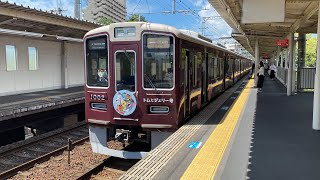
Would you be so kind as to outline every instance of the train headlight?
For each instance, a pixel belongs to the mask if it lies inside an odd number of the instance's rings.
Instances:
[[[104,103],[91,103],[91,109],[101,110],[106,111],[107,109],[107,105]]]
[[[169,112],[169,107],[167,106],[150,106],[150,113],[155,114],[165,114]]]

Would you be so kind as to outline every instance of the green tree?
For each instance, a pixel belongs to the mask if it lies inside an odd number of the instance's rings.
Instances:
[[[313,34],[307,34],[306,37],[306,50],[305,63],[305,67],[315,67],[316,57],[316,52],[317,38],[313,36],[311,35]],[[295,49],[296,63],[298,66],[298,43],[296,45]]]
[[[139,18],[139,14],[134,14],[132,15],[131,15],[127,21],[130,22],[140,22],[138,21],[143,22],[147,22],[147,21],[144,16],[141,16],[141,14]]]
[[[316,57],[316,50],[317,42],[317,38],[312,36],[311,34],[307,34],[306,51],[305,66],[308,67],[315,67]]]
[[[100,17],[97,21],[98,24],[105,26],[110,24],[113,23],[112,20],[109,19],[105,17]]]

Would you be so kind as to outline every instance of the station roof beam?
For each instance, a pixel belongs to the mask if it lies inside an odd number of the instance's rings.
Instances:
[[[0,1],[0,28],[21,31],[32,32],[52,35],[65,36],[75,38],[83,38],[84,34],[90,30],[99,27],[99,25],[91,22],[86,21],[82,21],[74,18],[60,15],[46,11],[34,9],[20,5],[13,4],[6,2]]]
[[[244,0],[209,0],[209,2],[217,11],[223,18],[226,22],[233,30],[232,36],[244,47],[252,54],[251,47],[254,47],[256,39],[259,38],[260,54],[269,54],[275,52],[277,48],[275,41],[277,39],[282,39],[286,38],[291,32],[308,33],[317,33],[317,23],[318,17],[316,12],[318,11],[319,7],[319,0],[281,0],[285,3],[284,10],[284,20],[280,21],[259,23],[243,23],[242,19],[243,17],[243,10]],[[261,42],[266,40],[268,38],[273,39],[267,44],[265,43],[261,44]],[[273,12],[272,9],[266,11]],[[263,46],[268,46],[268,48],[263,48]]]

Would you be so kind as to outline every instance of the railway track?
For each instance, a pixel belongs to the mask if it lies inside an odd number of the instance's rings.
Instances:
[[[108,158],[92,167],[88,167],[88,170],[84,173],[77,177],[75,177],[75,179],[80,180],[87,180],[92,178],[92,176],[95,176],[95,179],[107,179],[106,175],[100,174],[98,174],[105,170],[112,173],[121,175],[131,168],[134,164],[135,164],[140,160],[125,159],[113,157],[108,157]],[[109,176],[108,179],[111,179]]]
[[[28,169],[32,167],[36,164],[46,161],[52,157],[63,153],[68,147],[68,138],[72,139],[72,145],[74,146],[83,143],[89,139],[88,134],[88,130],[84,121],[72,127],[64,129],[61,131],[54,132],[40,138],[36,138],[36,140],[25,143],[21,143],[8,148],[5,147],[0,153],[0,179],[6,179],[13,176],[19,172]]]

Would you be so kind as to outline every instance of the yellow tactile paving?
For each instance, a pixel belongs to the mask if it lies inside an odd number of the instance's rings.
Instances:
[[[181,178],[183,180],[199,179],[203,180],[210,179],[214,179],[217,170],[233,132],[241,113],[249,94],[251,86],[252,88],[254,80],[250,79],[246,87],[240,95],[239,97],[229,110],[229,111],[226,115],[223,120],[215,129],[196,156],[185,172]]]

